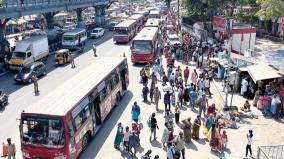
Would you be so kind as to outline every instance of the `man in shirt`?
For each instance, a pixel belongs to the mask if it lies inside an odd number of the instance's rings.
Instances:
[[[187,81],[189,77],[190,71],[188,68],[188,65],[184,71],[184,76],[185,84],[187,84]]]
[[[206,117],[206,112],[208,105],[208,101],[205,94],[203,93],[201,98],[198,99],[197,103],[199,107],[199,116],[201,116],[202,112],[203,112],[205,119]]]
[[[157,121],[155,117],[156,114],[154,112],[151,117],[151,129],[150,140],[151,143],[152,139],[152,135],[154,135],[154,140],[156,140],[156,129],[158,129]]]
[[[193,91],[192,89],[189,94],[190,98],[190,103],[192,107],[193,110],[195,106],[195,103],[198,97],[198,93],[196,92],[194,88],[193,87]]]
[[[10,158],[15,159],[17,158],[15,158],[16,152],[16,148],[14,143],[11,143],[11,138],[8,138],[7,141],[8,142],[7,149],[8,159],[12,159]]]

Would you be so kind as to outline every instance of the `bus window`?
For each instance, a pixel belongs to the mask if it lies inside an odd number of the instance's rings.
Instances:
[[[106,87],[102,89],[100,93],[100,100],[103,101],[107,94],[107,92]]]
[[[117,85],[119,81],[119,78],[116,72],[115,75],[113,77],[113,85],[116,86]]]
[[[111,86],[112,88],[111,84],[112,85],[110,81],[108,81],[106,85],[107,85],[107,89],[106,94],[109,94],[111,91],[112,90]]]
[[[82,123],[82,115],[81,117],[80,112],[74,119],[76,129],[77,131],[80,127]]]
[[[68,123],[68,131],[69,137],[72,137],[74,134],[75,133],[74,128],[72,122],[72,121],[71,119]]]

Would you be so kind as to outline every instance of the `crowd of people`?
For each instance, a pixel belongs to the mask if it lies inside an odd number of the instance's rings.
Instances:
[[[196,68],[191,70],[188,66],[183,69],[179,66],[176,67],[175,61],[178,60],[182,60],[183,53],[182,48],[193,47],[193,46],[187,44],[183,44],[179,46],[159,45],[164,47],[152,65],[148,64],[140,70],[140,82],[142,85],[141,95],[143,102],[155,105],[156,113],[152,113],[147,120],[147,124],[151,133],[150,134],[149,141],[158,140],[156,133],[159,128],[156,115],[160,109],[160,100],[163,99],[165,120],[162,136],[160,140],[167,154],[168,159],[185,158],[185,144],[191,142],[191,139],[198,140],[200,139],[201,128],[203,127],[203,133],[207,138],[211,147],[212,151],[220,152],[227,149],[228,135],[224,128],[231,128],[236,129],[239,127],[237,124],[238,117],[232,117],[228,114],[221,114],[216,108],[214,103],[209,106],[208,99],[213,97],[211,97],[210,85],[212,78],[207,70],[198,74],[197,69],[203,67],[203,55],[214,50],[203,43],[197,43],[196,49],[195,49],[202,58]],[[121,122],[118,126],[115,142],[115,148],[118,148],[120,144],[124,140],[124,150],[135,156],[140,144],[140,121],[141,110],[136,101],[134,102],[131,113],[133,123],[131,132],[126,125],[124,132]],[[200,109],[192,123],[192,121],[190,116],[180,121],[181,110],[184,106],[185,107],[191,108],[194,113],[195,109]],[[182,131],[174,135],[175,126],[179,126]],[[164,65],[163,61],[166,57],[166,67]],[[247,150],[250,150],[250,146],[247,146]],[[133,148],[135,152],[131,152]]]

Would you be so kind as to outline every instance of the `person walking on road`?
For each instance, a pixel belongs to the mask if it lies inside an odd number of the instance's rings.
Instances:
[[[189,143],[190,142],[191,142],[192,133],[191,132],[192,125],[190,116],[188,119],[182,121],[182,123],[183,123],[181,128],[183,129],[183,133],[185,142]]]
[[[202,97],[199,98],[197,102],[197,104],[199,107],[199,116],[201,116],[202,112],[203,112],[205,119],[206,117],[206,112],[208,105],[208,99],[207,99],[205,94],[203,92]]]
[[[247,140],[248,142],[246,148],[246,158],[248,155],[248,150],[250,153],[251,158],[252,156],[252,152],[251,147],[253,136],[253,131],[251,130],[249,130],[249,134],[247,134]]]
[[[132,115],[132,120],[136,122],[137,124],[139,119],[140,113],[141,111],[139,106],[138,105],[136,101],[135,101],[133,106],[132,107],[132,113],[131,111]]]
[[[201,124],[201,120],[199,114],[195,120],[194,120],[192,132],[192,138],[198,140],[199,138],[199,132]]]
[[[147,85],[144,85],[143,89],[142,90],[143,101],[146,102],[147,102],[147,98],[149,93],[149,89]]]
[[[165,128],[164,128],[161,141],[164,148],[166,147],[165,143],[167,143],[169,135],[169,131],[168,124],[169,123],[165,122]]]
[[[39,93],[38,84],[38,79],[35,74],[35,72],[33,72],[32,79],[32,81],[34,85],[34,93],[37,94]]]
[[[190,69],[189,71],[188,66],[186,66],[186,70],[185,68],[183,75],[184,75],[184,79],[186,85],[189,77],[190,71]]]
[[[156,115],[154,112],[151,117],[151,130],[150,139],[150,143],[152,140],[152,136],[154,136],[154,140],[156,140],[156,131],[158,128],[157,121],[155,117]]]
[[[157,86],[153,92],[154,99],[154,103],[156,107],[156,111],[160,110],[158,108],[159,99],[160,101],[161,98],[161,93],[159,89],[158,88]]]
[[[169,144],[167,146],[167,159],[175,159],[175,152],[176,154],[175,150],[176,151],[173,145]]]
[[[182,132],[178,133],[180,134],[175,138],[175,146],[177,150],[181,152],[182,158],[183,159],[185,159],[185,143],[184,136]]]
[[[75,68],[76,67],[75,64],[74,59],[74,55],[72,54],[70,54],[70,56],[71,68]]]
[[[8,138],[7,140],[8,144],[7,147],[7,151],[8,159],[16,159],[16,156],[15,158],[16,154],[16,148],[14,143],[11,143],[11,138]]]
[[[118,123],[117,131],[114,143],[115,150],[116,149],[120,150],[120,146],[123,139],[123,127],[121,123]]]
[[[96,50],[96,46],[97,45],[93,44],[93,48],[91,49],[93,49],[94,57],[97,57]]]
[[[132,156],[136,156],[136,154],[139,144],[139,138],[133,131],[129,137],[129,151]],[[134,152],[132,152],[132,149],[134,149]]]
[[[171,95],[168,90],[165,95],[164,93],[164,100],[165,110],[165,114],[168,115],[169,114],[170,102],[171,100],[170,99]]]

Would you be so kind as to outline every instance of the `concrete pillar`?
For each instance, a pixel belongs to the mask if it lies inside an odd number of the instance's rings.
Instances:
[[[104,26],[105,24],[105,11],[106,7],[104,6],[97,6],[95,7],[95,11],[96,25],[99,26]]]
[[[6,23],[10,20],[8,19],[3,19],[5,20],[0,20],[0,58],[2,58],[6,55],[8,55],[10,51],[9,46],[10,46],[8,41],[5,38],[5,33]]]
[[[83,20],[82,15],[83,8],[78,8],[76,9],[77,17],[77,23],[79,28],[86,28],[86,26]]]
[[[56,13],[54,12],[50,12],[48,13],[44,13],[43,16],[45,17],[47,24],[47,29],[53,29],[54,27],[54,19],[53,18]]]

